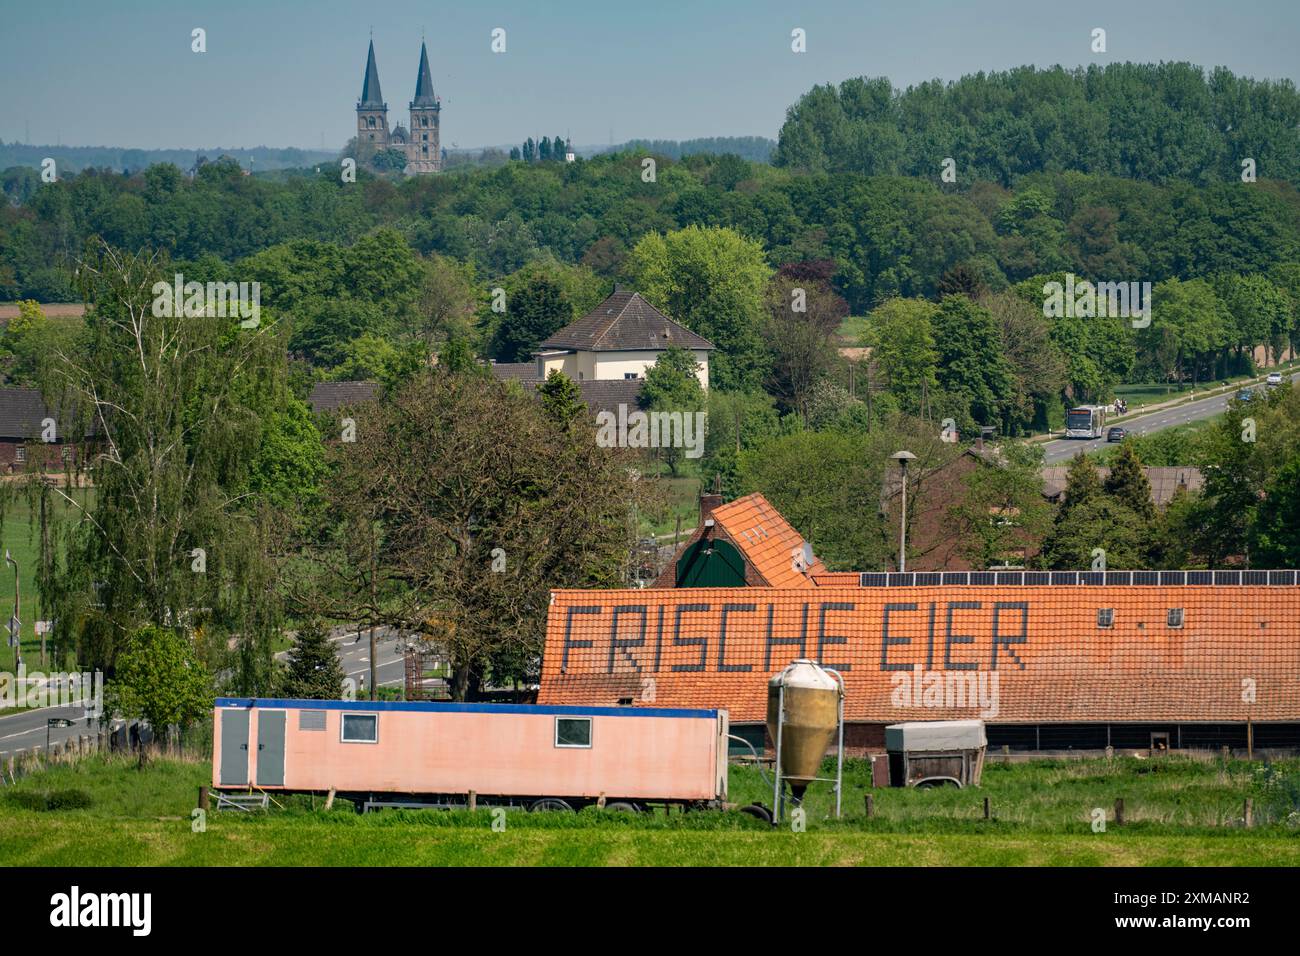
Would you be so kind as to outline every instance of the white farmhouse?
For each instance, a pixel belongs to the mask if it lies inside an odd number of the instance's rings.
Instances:
[[[698,375],[703,388],[708,389],[709,353],[715,349],[711,343],[660,312],[638,293],[617,290],[588,314],[547,338],[535,355],[535,378],[543,382],[551,370],[560,371],[575,382],[643,380],[646,372],[670,346],[689,348],[699,366]]]

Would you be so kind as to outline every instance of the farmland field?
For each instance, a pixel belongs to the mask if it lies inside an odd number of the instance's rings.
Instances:
[[[585,810],[578,814],[507,812],[505,832],[493,831],[491,811],[389,811],[361,816],[342,800],[327,813],[320,797],[294,796],[269,814],[208,813],[206,832],[192,833],[190,811],[209,771],[206,763],[156,759],[142,770],[127,758],[90,758],[74,766],[55,766],[0,789],[0,865],[579,865],[1123,865],[1300,865],[1300,829],[1296,801],[1300,764],[1164,757],[1146,760],[1129,757],[988,764],[982,788],[963,791],[867,790],[867,764],[851,760],[846,766],[844,820],[827,819],[830,793],[809,791],[806,832],[793,832],[788,824],[775,830],[739,813],[704,812],[640,815]],[[733,766],[730,797],[738,803],[772,799],[755,769]],[[1253,799],[1254,827],[1243,827],[1244,800]],[[1125,799],[1125,824],[1114,824],[1115,799]],[[873,795],[876,815],[866,819],[864,794]],[[991,820],[983,819],[983,798],[990,798]],[[1093,831],[1098,817],[1106,820],[1105,832]]]
[[[39,525],[32,518],[32,508],[24,497],[20,497],[6,508],[0,532],[0,551],[8,551],[17,563],[22,602],[22,656],[29,670],[40,670],[40,639],[35,633],[35,622],[38,618],[38,601],[35,574],[39,558]],[[14,570],[6,565],[0,565],[0,612],[5,623],[10,619],[14,608]],[[75,516],[74,506],[64,503],[57,495],[51,497],[52,519],[65,520]],[[78,489],[71,492],[84,507],[93,504],[93,489]],[[13,651],[5,645],[0,656],[0,672],[13,668]]]

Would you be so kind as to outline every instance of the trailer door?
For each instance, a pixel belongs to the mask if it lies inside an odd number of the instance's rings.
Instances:
[[[221,744],[220,785],[225,786],[243,786],[249,784],[249,711],[245,709],[221,709]]]
[[[285,733],[286,715],[285,711],[275,711],[259,710],[258,731],[258,747],[256,781],[259,786],[284,786]]]
[[[728,795],[730,739],[729,734],[729,713],[725,710],[718,713],[718,734],[715,750],[716,781],[715,790],[717,799],[726,802]]]

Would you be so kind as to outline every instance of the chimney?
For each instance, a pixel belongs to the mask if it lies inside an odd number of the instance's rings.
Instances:
[[[723,503],[723,496],[718,493],[708,493],[700,495],[700,513],[699,522],[702,530],[705,526],[705,522],[710,519],[715,508],[719,506]]]

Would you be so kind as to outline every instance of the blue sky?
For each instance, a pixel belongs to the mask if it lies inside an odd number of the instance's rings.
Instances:
[[[407,1],[273,0],[0,0],[0,139],[48,143],[159,148],[290,146],[337,149],[351,135],[371,25],[391,123],[403,120],[414,86],[422,29],[428,42],[435,88],[443,100],[443,145],[479,146],[565,132],[583,146],[638,137],[679,139],[719,135],[777,135],[786,107],[814,84],[860,75],[888,76],[896,86],[1025,64],[1071,66],[1095,62],[1185,60],[1259,77],[1300,79],[1300,3],[1290,0],[1261,2],[1004,0],[970,3],[911,0],[801,3],[766,0],[602,0],[436,3]],[[190,31],[197,26],[207,30],[208,52],[191,53]],[[799,26],[807,32],[807,53],[791,53],[789,32]],[[1092,28],[1107,29],[1108,53],[1090,52]],[[492,28],[507,30],[507,53],[490,52]]]

